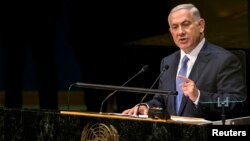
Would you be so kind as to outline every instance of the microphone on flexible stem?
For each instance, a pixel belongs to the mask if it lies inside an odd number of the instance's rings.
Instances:
[[[149,89],[152,89],[155,85],[156,83],[165,71],[168,70],[169,66],[167,65],[165,65],[159,75]],[[146,93],[142,99],[141,100],[139,104],[138,105],[137,112],[137,116],[139,116],[139,110],[140,106],[146,97],[149,93]]]
[[[145,72],[148,68],[149,66],[148,65],[144,65],[140,71],[138,72],[132,77],[123,84],[122,83],[121,87],[126,85],[128,83],[138,75],[143,72]],[[117,92],[119,90],[116,90],[111,93],[102,101],[100,109],[100,113],[102,113],[102,110],[104,102]]]

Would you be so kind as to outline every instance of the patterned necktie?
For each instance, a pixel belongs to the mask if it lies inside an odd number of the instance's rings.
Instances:
[[[183,82],[183,80],[179,78],[176,78],[176,89],[178,93],[177,97],[176,98],[176,112],[178,115],[179,107],[180,107],[183,95],[183,92],[179,86],[179,84]],[[187,63],[189,60],[189,58],[185,55],[182,60],[181,67],[179,71],[178,75],[181,75],[186,76],[187,70]]]

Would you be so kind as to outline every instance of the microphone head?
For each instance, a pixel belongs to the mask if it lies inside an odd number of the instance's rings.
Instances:
[[[144,65],[141,70],[141,72],[144,72],[148,70],[149,66],[148,65]]]
[[[163,71],[164,71],[168,70],[169,66],[170,65],[165,65],[162,70]]]

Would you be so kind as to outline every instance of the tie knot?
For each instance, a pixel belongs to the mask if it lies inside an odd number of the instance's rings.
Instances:
[[[186,64],[189,60],[189,58],[185,55],[182,60],[182,64]]]

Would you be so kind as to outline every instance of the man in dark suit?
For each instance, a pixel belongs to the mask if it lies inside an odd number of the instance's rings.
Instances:
[[[204,36],[205,20],[200,17],[199,10],[192,4],[181,4],[172,9],[168,17],[168,20],[171,34],[175,43],[180,49],[180,50],[162,59],[161,68],[162,70],[166,64],[170,68],[162,74],[159,83],[159,89],[166,90],[178,91],[178,96],[168,95],[170,96],[156,95],[149,102],[141,104],[138,112],[138,105],[123,112],[125,114],[135,114],[139,112],[141,114],[148,114],[148,109],[152,107],[160,107],[168,110],[169,114],[173,115],[204,118],[210,120],[217,120],[221,118],[221,108],[218,108],[217,104],[218,98],[222,101],[229,100],[229,107],[226,108],[226,114],[231,115],[237,115],[236,113],[241,112],[242,104],[246,97],[246,89],[241,64],[238,58],[228,51],[207,41]],[[185,55],[188,59],[185,75],[179,75],[180,70],[182,70],[182,60]],[[178,103],[177,99],[180,95],[184,95],[180,99],[180,105],[178,109],[176,103]],[[182,82],[179,84],[175,83],[179,78]]]

